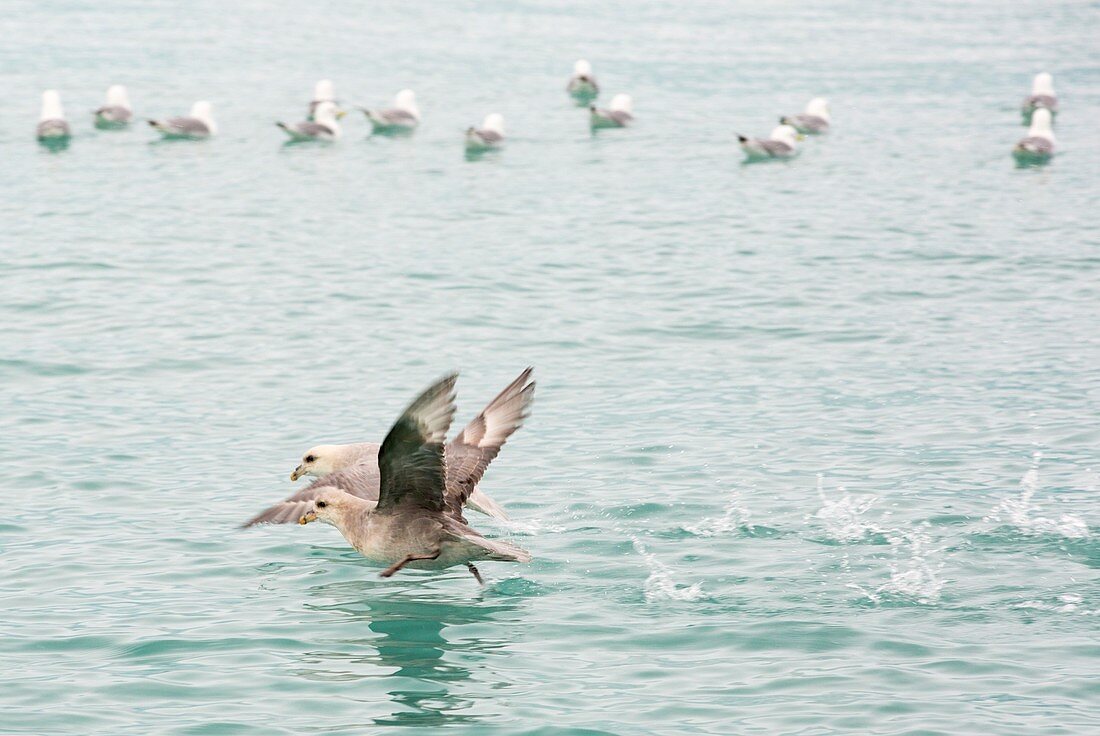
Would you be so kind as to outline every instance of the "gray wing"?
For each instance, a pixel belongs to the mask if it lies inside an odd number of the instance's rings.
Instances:
[[[599,90],[598,83],[594,77],[587,75],[577,75],[572,77],[567,85],[567,92],[573,93],[585,87],[589,88],[593,94],[597,94]]]
[[[781,157],[791,154],[792,148],[784,142],[772,140],[758,140],[760,147],[769,155],[775,157]]]
[[[333,135],[334,131],[327,126],[314,122],[308,121],[299,123],[294,126],[294,131],[300,135],[311,137],[318,137],[324,135]]]
[[[195,118],[189,117],[175,117],[164,121],[151,121],[151,124],[166,132],[184,135],[205,135],[209,134],[209,130],[205,123]]]
[[[624,127],[633,121],[633,116],[629,113],[622,111],[607,111],[606,115],[617,124]]]
[[[790,124],[801,132],[811,132],[818,133],[828,129],[829,125],[825,119],[815,115],[802,114],[781,118],[781,122]]]
[[[1057,109],[1057,99],[1049,95],[1032,95],[1025,99],[1024,106],[1025,109],[1046,108],[1052,110]]]
[[[479,129],[474,131],[477,136],[485,143],[497,143],[503,140],[503,136],[495,131],[484,129]]]
[[[534,396],[535,382],[529,381],[533,368],[528,367],[481,411],[446,447],[446,493],[445,497],[448,513],[461,519],[463,506],[482,478],[488,466],[499,453],[506,441],[523,423],[528,414]]]
[[[105,106],[95,110],[95,115],[100,118],[107,121],[121,123],[130,121],[132,117],[132,112],[125,107],[117,106]]]
[[[400,506],[419,508],[439,512],[443,511],[446,476],[444,441],[455,411],[454,390],[457,374],[451,374],[438,381],[421,394],[396,421],[383,442],[378,454],[378,462],[380,474],[379,512],[391,511]]]
[[[375,458],[369,457],[358,464],[319,479],[282,501],[266,509],[242,525],[246,527],[262,524],[277,524],[296,523],[302,514],[309,510],[313,501],[323,489],[336,488],[368,501],[377,501],[379,493],[379,469]]]
[[[396,109],[386,109],[378,113],[383,120],[388,124],[393,125],[406,125],[416,123],[417,121],[416,117],[404,110]]]
[[[1016,151],[1031,153],[1041,155],[1047,155],[1052,154],[1054,149],[1053,144],[1049,139],[1036,136],[1029,136],[1019,141],[1016,146]]]
[[[70,136],[70,129],[68,124],[65,120],[57,119],[49,119],[40,122],[36,129],[37,136],[41,138],[55,137]]]

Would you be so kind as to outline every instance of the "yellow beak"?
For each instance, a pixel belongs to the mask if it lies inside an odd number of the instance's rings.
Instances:
[[[336,119],[341,119],[348,114],[346,110],[338,110],[336,114]]]
[[[314,521],[318,518],[315,511],[308,511],[299,518],[298,523],[301,525],[305,525]]]
[[[296,481],[305,474],[301,464],[295,468],[295,470],[291,473],[290,478],[292,481]]]

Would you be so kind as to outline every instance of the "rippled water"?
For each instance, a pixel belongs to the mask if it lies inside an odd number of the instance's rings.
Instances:
[[[1100,221],[1096,220],[1100,83],[1096,3],[917,3],[878,9],[859,3],[381,3],[245,3],[29,2],[6,6],[0,49],[3,257],[0,442],[7,513],[0,527],[0,731],[34,734],[423,733],[1090,733],[1100,729],[1100,510],[1097,505],[1100,380]],[[531,566],[483,565],[484,591],[463,570],[379,578],[330,527],[237,529],[236,524],[290,491],[288,472],[311,443],[380,438],[404,405],[435,376],[459,367],[462,422],[528,363],[537,366],[536,411],[491,469],[484,487],[512,511],[514,525],[474,520],[487,534],[511,536],[537,556]],[[334,147],[284,147],[272,120],[299,118],[314,81],[325,75],[347,102],[377,105],[405,85],[417,89],[426,122],[412,139],[366,139],[363,121],[348,117],[347,138]],[[114,82],[127,84],[139,115],[181,114],[199,97],[213,100],[223,134],[203,144],[152,145],[150,131],[93,132],[87,113]],[[832,99],[835,131],[788,164],[741,166],[735,132],[759,135],[818,93]],[[1051,70],[1062,101],[1057,158],[1046,168],[1016,169],[1008,152],[1023,132],[1016,109],[1036,71]],[[634,94],[638,126],[592,136],[561,90],[573,59],[590,57],[606,91]],[[33,143],[39,92],[59,87],[77,133],[67,151],[49,153]],[[465,161],[460,131],[494,109],[506,115],[511,141],[500,155]]]

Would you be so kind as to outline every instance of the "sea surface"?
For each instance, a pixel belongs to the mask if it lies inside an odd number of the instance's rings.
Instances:
[[[1098,734],[1100,721],[1100,6],[1095,2],[467,2],[7,0],[0,23],[0,459],[0,733],[9,734],[949,734]],[[464,570],[403,572],[385,581],[330,526],[237,528],[242,521],[293,490],[288,474],[311,444],[381,439],[408,401],[444,372],[459,369],[459,427],[528,364],[539,382],[533,414],[492,465],[482,487],[512,513],[509,524],[470,514],[476,528],[531,549],[531,565],[483,564],[484,589]],[[274,120],[300,121],[315,81],[326,76],[346,106],[385,104],[403,86],[417,90],[424,123],[411,138],[373,138],[354,109],[339,144],[286,146]],[[222,132],[210,141],[160,144],[142,121],[125,131],[94,131],[90,115],[110,83],[127,84],[138,117],[185,114],[195,99],[211,100]],[[790,162],[743,165],[736,134],[761,135],[818,94],[831,99],[834,128]],[[1017,168],[1009,149],[1025,132],[1018,110],[1036,72],[1051,71],[1060,99],[1057,157],[1046,167]],[[594,134],[563,90],[574,59],[590,59],[605,93],[634,95],[636,126]],[[41,90],[59,88],[75,133],[67,150],[46,150],[33,140]],[[504,114],[509,143],[495,155],[464,157],[462,131],[492,111]]]

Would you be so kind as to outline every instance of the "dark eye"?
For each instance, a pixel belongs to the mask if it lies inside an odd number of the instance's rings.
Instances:
[[[305,459],[305,462],[310,463],[314,462],[316,458],[312,455],[307,455]]]
[[[324,508],[328,506],[327,502],[323,501],[317,501],[315,505],[319,508]]]

